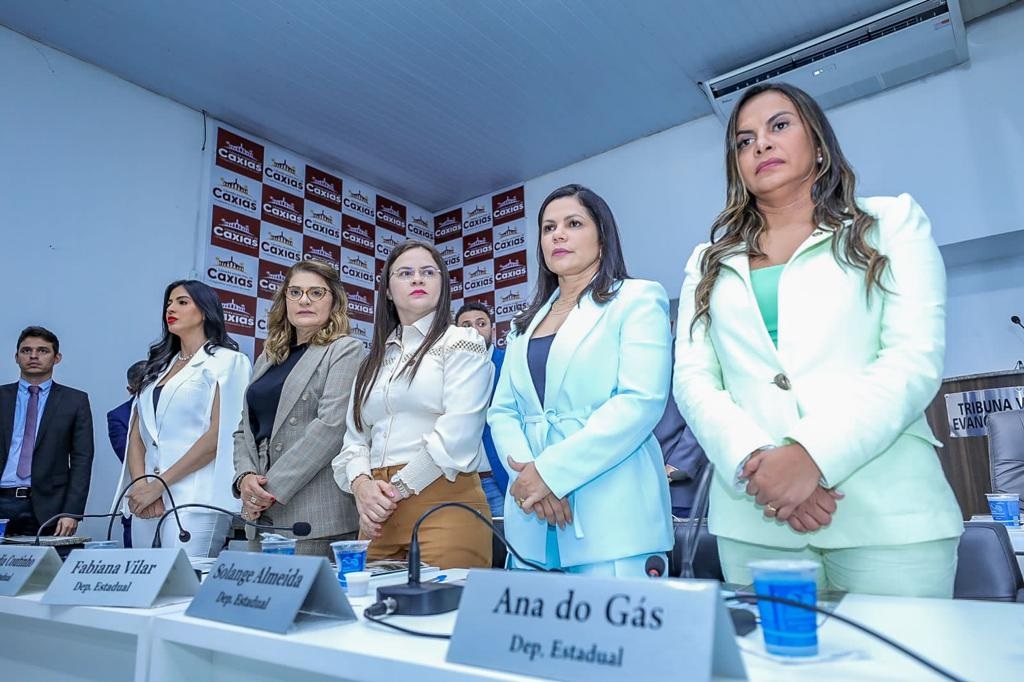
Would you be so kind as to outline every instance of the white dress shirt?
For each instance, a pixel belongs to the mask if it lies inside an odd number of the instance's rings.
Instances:
[[[413,379],[401,370],[423,342],[434,317],[432,313],[408,326],[394,330],[388,339],[381,369],[362,407],[363,430],[357,428],[352,417],[356,395],[349,404],[346,434],[341,452],[332,462],[336,481],[343,491],[351,492],[351,482],[360,475],[370,475],[371,469],[405,465],[397,478],[416,494],[442,475],[453,482],[459,473],[475,473],[483,456],[482,435],[493,379],[493,367],[485,343],[475,330],[451,326],[427,353]]]

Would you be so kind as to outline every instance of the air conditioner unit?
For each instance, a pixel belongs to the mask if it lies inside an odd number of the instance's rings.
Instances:
[[[805,90],[825,108],[831,107],[881,91],[945,69],[965,61],[968,57],[966,34],[958,0],[919,0],[903,3],[891,9],[700,84],[708,97],[716,114],[723,122],[727,121],[735,103],[748,87],[763,82],[786,82]]]

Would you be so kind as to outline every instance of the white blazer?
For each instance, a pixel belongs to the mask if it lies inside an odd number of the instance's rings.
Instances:
[[[220,410],[216,457],[214,461],[170,486],[175,504],[198,503],[215,505],[234,511],[240,510],[242,504],[233,496],[231,486],[234,477],[233,454],[233,433],[238,427],[242,412],[242,403],[251,373],[251,364],[248,356],[219,346],[212,355],[201,348],[184,368],[172,377],[163,388],[157,407],[153,408],[153,391],[170,370],[170,366],[154,381],[145,387],[133,403],[129,432],[133,423],[139,418],[140,435],[145,446],[145,472],[160,474],[177,462],[210,427],[213,401],[218,389]],[[114,501],[130,480],[126,456]],[[169,510],[170,504],[165,492],[164,502]]]
[[[866,296],[864,270],[839,265],[831,251],[833,232],[817,228],[786,263],[778,283],[778,348],[770,340],[754,296],[745,250],[726,256],[711,296],[711,326],[700,323],[689,333],[704,244],[697,247],[689,260],[679,302],[674,391],[680,410],[716,468],[710,506],[710,532],[744,542],[775,546],[836,548],[921,542],[958,536],[962,530],[961,514],[934,450],[936,441],[922,413],[941,383],[945,338],[945,271],[926,216],[910,195],[858,199],[859,206],[878,219],[868,239],[890,261],[882,282],[888,292],[874,289]],[[738,470],[752,450],[792,442],[801,443],[822,471],[827,483],[845,493],[829,527],[807,534],[796,533],[786,524],[768,519],[737,482]]]
[[[538,472],[556,496],[569,499],[574,517],[573,525],[556,531],[561,566],[575,566],[670,550],[673,543],[670,502],[661,449],[651,432],[664,412],[670,384],[671,348],[667,297],[661,284],[634,279],[623,281],[615,299],[598,306],[588,294],[572,309],[553,341],[546,366],[545,395],[540,403],[526,357],[530,337],[547,313],[558,292],[538,311],[525,333],[510,337],[488,419],[495,448],[506,469],[508,456],[519,462],[534,461]],[[506,495],[504,517],[505,536],[524,557],[537,561],[546,560],[547,523],[520,510],[511,495]],[[513,482],[517,473],[508,471]]]

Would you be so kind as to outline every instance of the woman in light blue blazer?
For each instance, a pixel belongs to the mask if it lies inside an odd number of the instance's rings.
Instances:
[[[660,447],[651,432],[664,412],[670,382],[671,348],[667,296],[661,284],[627,277],[614,217],[603,199],[587,188],[570,184],[548,195],[539,212],[539,285],[531,305],[513,322],[502,373],[487,417],[496,449],[509,468],[511,483],[504,507],[506,538],[526,559],[551,568],[603,576],[643,576],[649,557],[670,551],[673,541],[669,496]]]
[[[716,468],[710,507],[710,531],[717,536],[725,577],[729,582],[750,583],[749,562],[759,559],[810,559],[821,563],[824,584],[845,591],[890,595],[948,597],[952,594],[962,517],[934,450],[935,440],[922,414],[941,383],[945,324],[945,272],[927,217],[911,196],[855,198],[855,177],[821,108],[804,91],[782,84],[761,84],[746,91],[734,109],[726,135],[727,205],[712,228],[712,242],[698,246],[689,261],[680,298],[674,391],[681,411]]]

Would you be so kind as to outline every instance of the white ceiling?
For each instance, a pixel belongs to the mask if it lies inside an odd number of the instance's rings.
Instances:
[[[711,113],[696,83],[900,3],[885,0],[379,0],[5,0],[0,3],[0,23],[142,86],[271,140],[431,210],[438,210],[500,187],[549,172],[630,141]]]

